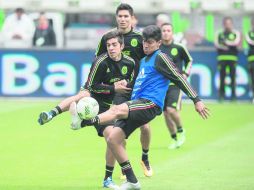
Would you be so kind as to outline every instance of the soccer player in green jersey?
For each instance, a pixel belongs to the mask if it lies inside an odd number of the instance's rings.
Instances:
[[[252,26],[251,30],[246,34],[246,40],[249,46],[248,55],[248,68],[250,73],[250,77],[251,81],[250,80],[251,85],[252,95],[252,103],[254,103],[254,18],[252,18],[251,22]]]
[[[180,116],[181,102],[182,94],[179,87],[178,87],[172,82],[169,87],[166,95],[164,109],[164,115],[167,126],[173,140],[172,144],[168,148],[173,149],[180,147],[185,141],[185,133]],[[172,60],[185,79],[189,76],[192,63],[192,58],[189,53],[187,49],[182,45],[173,41],[173,26],[169,23],[165,23],[161,25],[162,37],[162,43],[160,47],[161,51],[167,54]]]
[[[217,32],[217,34],[215,38],[215,46],[217,49],[218,54],[217,58],[218,64],[218,69],[220,73],[220,79],[219,96],[219,100],[223,100],[225,97],[225,78],[229,67],[229,71],[231,80],[231,100],[235,100],[236,98],[235,90],[236,82],[236,67],[238,59],[238,50],[237,48],[240,42],[240,34],[238,30],[233,29],[233,21],[231,17],[226,17],[223,19],[223,23],[224,29],[221,31]]]
[[[134,82],[139,71],[140,61],[145,55],[143,49],[143,41],[141,32],[134,30],[132,26],[134,14],[133,8],[128,4],[122,3],[117,7],[116,11],[116,15],[117,29],[123,33],[124,39],[124,46],[123,53],[129,56],[135,60],[135,71],[134,78],[133,82]],[[150,144],[151,135],[150,128],[148,124],[144,124],[141,128],[141,134],[140,139],[142,147],[142,151],[141,164],[145,176],[150,177],[154,174],[151,166],[149,162],[148,155]],[[106,52],[106,46],[104,37],[103,35],[100,41],[96,53],[96,57]],[[124,97],[126,102],[130,100],[130,95],[123,97],[121,94],[121,101]],[[115,104],[123,103],[122,102],[115,102]]]

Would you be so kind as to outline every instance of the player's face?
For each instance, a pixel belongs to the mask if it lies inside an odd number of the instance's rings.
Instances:
[[[173,38],[173,33],[172,26],[170,25],[164,25],[164,27],[163,25],[161,29],[162,33],[162,40],[169,41],[171,41]]]
[[[143,49],[145,54],[148,55],[152,54],[152,53],[158,49],[159,49],[160,43],[161,45],[161,40],[159,41],[157,41],[153,39],[146,39],[148,40],[143,40]]]
[[[113,38],[108,40],[107,40],[106,44],[107,48],[107,51],[110,58],[116,61],[120,60],[121,58],[121,52],[123,48],[123,47],[124,46],[119,43],[117,38]]]
[[[117,24],[119,29],[123,29],[124,30],[130,28],[131,28],[132,22],[133,19],[128,10],[120,10],[116,16],[116,18]]]
[[[224,28],[227,30],[232,30],[233,28],[233,24],[231,19],[226,19],[224,22]]]

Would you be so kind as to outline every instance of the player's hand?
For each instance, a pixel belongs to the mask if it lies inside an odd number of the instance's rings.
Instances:
[[[207,119],[210,115],[209,110],[202,101],[197,102],[195,104],[195,108],[196,110],[203,119]]]
[[[114,83],[115,92],[125,94],[123,93],[128,93],[133,89],[129,88],[128,88],[120,83]]]
[[[125,79],[114,83],[115,84],[126,86],[127,86],[128,83]]]

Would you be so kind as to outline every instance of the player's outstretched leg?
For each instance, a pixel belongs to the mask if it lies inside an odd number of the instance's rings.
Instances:
[[[70,111],[71,117],[71,122],[72,120],[71,125],[71,129],[76,130],[80,129],[81,127],[81,123],[82,121],[78,114],[77,110],[77,106],[76,102],[72,102],[70,106],[69,113]]]
[[[47,112],[45,111],[41,112],[39,116],[38,122],[40,125],[44,125],[46,123],[50,121],[55,117],[64,112],[69,110],[71,102],[78,102],[81,98],[85,97],[89,97],[90,95],[90,94],[87,90],[83,89],[81,89],[78,94],[77,94],[73,96],[68,97],[64,99],[55,107],[51,110]]]
[[[42,112],[41,112],[38,119],[38,123],[41,125],[42,125],[50,121],[50,119],[51,121],[53,117],[51,113],[49,112],[44,111]]]

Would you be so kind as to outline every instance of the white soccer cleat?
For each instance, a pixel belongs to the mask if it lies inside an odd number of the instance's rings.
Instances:
[[[51,119],[52,121],[53,116],[49,113],[44,111],[40,113],[38,121],[40,125],[42,125],[50,121]]]
[[[182,146],[185,142],[186,140],[185,131],[184,131],[180,133],[178,133],[178,141],[177,139],[178,143],[178,147]]]
[[[77,112],[77,107],[76,102],[72,102],[70,106],[69,111],[71,115],[71,121],[72,119],[71,125],[71,129],[76,130],[80,129],[81,127],[81,123],[82,121]]]
[[[140,190],[141,188],[141,186],[139,182],[135,183],[132,183],[127,181],[123,183],[120,187],[115,189],[116,190]]]
[[[173,141],[169,146],[168,148],[171,149],[175,149],[179,148],[179,142],[177,140],[173,140]]]

